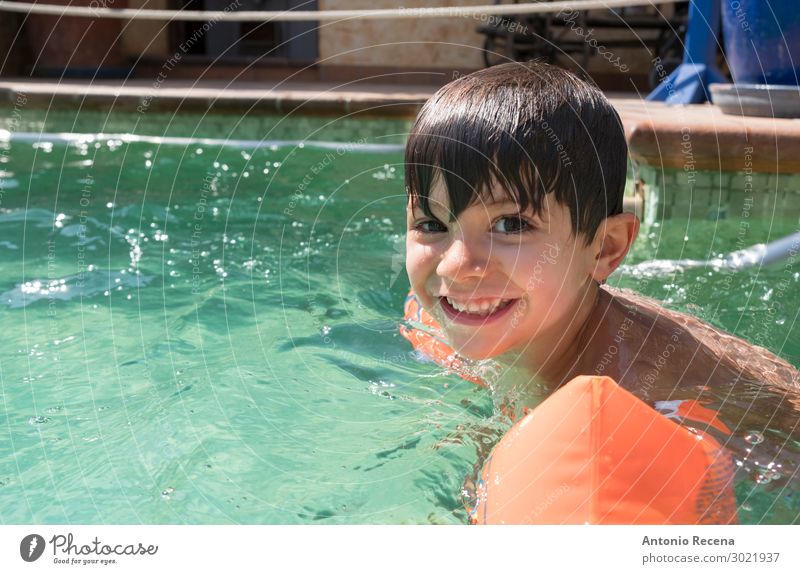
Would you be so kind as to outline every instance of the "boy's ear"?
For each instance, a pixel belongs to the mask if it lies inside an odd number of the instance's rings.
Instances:
[[[602,282],[620,265],[638,234],[640,223],[635,214],[627,212],[607,217],[601,224],[591,246],[596,262],[591,275],[595,281]]]

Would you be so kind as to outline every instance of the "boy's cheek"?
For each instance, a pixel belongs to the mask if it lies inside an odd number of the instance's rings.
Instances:
[[[409,274],[421,272],[423,270],[430,267],[433,256],[432,252],[430,249],[411,242],[407,242],[406,249],[406,268]]]
[[[412,257],[406,257],[406,271],[412,288],[415,292],[421,289],[421,286],[424,285],[425,280],[418,260]]]

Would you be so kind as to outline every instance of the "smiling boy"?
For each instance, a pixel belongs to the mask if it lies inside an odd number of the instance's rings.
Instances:
[[[464,76],[443,87],[423,106],[409,135],[405,159],[408,196],[406,265],[413,292],[424,310],[439,324],[448,342],[461,356],[476,360],[492,358],[515,374],[512,380],[536,380],[553,389],[580,375],[607,375],[645,401],[666,400],[677,387],[726,385],[741,379],[767,383],[784,389],[800,387],[798,371],[776,356],[687,315],[666,310],[656,302],[627,291],[607,288],[602,284],[622,262],[638,233],[638,218],[621,210],[627,169],[627,147],[621,120],[602,92],[563,69],[536,63],[509,63]]]

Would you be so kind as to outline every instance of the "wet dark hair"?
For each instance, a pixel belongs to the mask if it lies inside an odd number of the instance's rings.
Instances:
[[[437,91],[423,106],[411,130],[405,149],[405,184],[412,205],[419,206],[427,217],[434,217],[430,209],[429,196],[435,178],[442,177],[449,197],[451,220],[472,204],[489,197],[491,187],[496,182],[523,212],[531,205],[536,213],[541,213],[545,194],[552,192],[556,201],[568,207],[571,213],[572,233],[582,233],[587,244],[591,242],[603,218],[621,213],[627,168],[627,145],[620,117],[599,89],[561,68],[536,62],[500,64],[454,80]]]

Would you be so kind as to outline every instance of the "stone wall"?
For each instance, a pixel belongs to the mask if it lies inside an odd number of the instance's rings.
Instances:
[[[168,47],[167,21],[132,20],[128,22],[123,31],[123,49],[126,55],[133,61],[141,56],[164,57],[168,55],[169,45]],[[127,0],[127,6],[132,9],[165,9],[169,8],[167,0]]]
[[[320,61],[322,65],[355,66],[469,69],[483,68],[482,54],[483,36],[474,32],[481,20],[455,16],[448,18],[373,20],[352,20],[334,23],[323,23],[319,30]],[[453,6],[452,0],[408,0],[399,3],[388,0],[319,0],[319,10],[368,9],[409,8]],[[484,5],[486,0],[464,0],[459,6]]]

